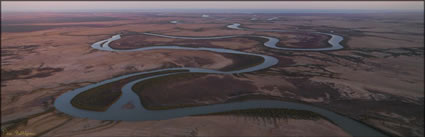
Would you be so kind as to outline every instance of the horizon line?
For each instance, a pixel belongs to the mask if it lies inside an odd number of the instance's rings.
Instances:
[[[321,12],[322,13],[337,13],[342,12],[340,13],[359,12],[365,13],[372,12],[419,12],[424,13],[424,10],[404,9],[373,9],[375,10],[369,9],[258,9],[240,8],[236,9],[216,8],[206,8],[208,9],[202,8],[151,8],[145,9],[147,8],[143,9],[93,9],[69,10],[71,9],[63,10],[15,10],[3,11],[3,10],[0,12],[8,12],[6,13],[19,12],[21,13],[26,12],[154,12],[177,11],[195,11],[202,10],[204,11],[200,13],[206,13],[217,12],[215,13],[224,12],[236,12],[263,13],[280,13],[284,12],[299,13]],[[209,10],[215,10],[213,11],[207,11]]]

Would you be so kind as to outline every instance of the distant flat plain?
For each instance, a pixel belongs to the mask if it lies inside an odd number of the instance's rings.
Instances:
[[[274,121],[260,120],[228,115],[194,116],[158,121],[128,122],[124,121],[103,121],[72,117],[54,109],[52,104],[57,97],[70,90],[125,74],[171,67],[195,67],[221,70],[237,62],[248,62],[234,56],[205,51],[167,50],[155,50],[139,52],[118,53],[95,50],[89,45],[119,33],[124,34],[120,40],[111,43],[112,48],[128,49],[160,45],[178,45],[194,47],[216,47],[269,55],[279,59],[279,63],[271,68],[240,75],[224,75],[211,74],[166,84],[155,84],[143,91],[146,98],[153,99],[145,105],[152,107],[170,107],[184,105],[203,105],[262,98],[305,103],[330,110],[360,121],[389,134],[399,136],[424,136],[423,114],[424,100],[424,25],[423,14],[415,13],[374,13],[340,14],[288,13],[284,14],[270,13],[247,14],[239,13],[211,13],[207,18],[197,13],[149,13],[10,13],[2,15],[1,50],[1,101],[2,129],[7,127],[9,131],[25,131],[44,136],[106,136],[131,136],[138,135],[155,136],[159,135],[196,136],[225,136],[246,135],[259,136],[267,135],[284,136],[350,136],[337,126],[324,119],[314,120],[291,119]],[[262,40],[243,37],[214,40],[186,40],[140,35],[138,33],[149,32],[177,36],[263,35],[280,38],[279,44],[291,47],[316,48],[326,46],[326,36],[303,33],[290,33],[234,30],[225,27],[234,23],[241,23],[245,28],[260,29],[293,30],[332,32],[344,37],[343,45],[345,49],[334,51],[312,52],[276,50],[264,47]],[[200,85],[206,89],[205,94],[198,90]],[[220,88],[226,82],[236,84]],[[244,98],[233,98],[243,94]]]

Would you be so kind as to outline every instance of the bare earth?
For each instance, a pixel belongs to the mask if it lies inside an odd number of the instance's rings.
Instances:
[[[31,119],[24,125],[16,127],[13,131],[25,131],[29,133],[45,133],[44,136],[349,136],[342,129],[323,119],[315,120],[300,120],[296,119],[276,120],[265,120],[246,117],[226,116],[196,116],[157,121],[134,122],[112,121],[104,121],[75,118],[61,114],[50,112]]]

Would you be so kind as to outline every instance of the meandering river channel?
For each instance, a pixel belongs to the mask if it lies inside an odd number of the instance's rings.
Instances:
[[[198,50],[222,53],[242,54],[247,55],[258,56],[264,58],[264,62],[255,66],[238,70],[226,71],[222,71],[199,68],[181,67],[183,68],[170,68],[144,72],[135,73],[121,76],[103,81],[67,92],[57,98],[54,103],[56,109],[67,114],[77,117],[87,118],[101,120],[123,120],[130,121],[153,120],[161,120],[180,117],[226,111],[243,109],[264,108],[281,108],[312,111],[325,117],[340,127],[345,131],[353,136],[385,136],[385,135],[368,126],[344,116],[338,114],[324,109],[309,105],[298,103],[280,101],[266,100],[254,100],[221,104],[217,104],[185,108],[180,108],[165,110],[151,110],[145,109],[136,93],[132,90],[132,86],[141,81],[153,78],[188,72],[175,72],[147,77],[130,82],[122,87],[122,96],[104,112],[99,112],[79,109],[71,105],[71,100],[78,94],[92,88],[137,75],[151,73],[168,70],[189,70],[189,72],[197,72],[221,74],[229,74],[249,72],[255,71],[270,67],[278,63],[278,59],[271,56],[219,48],[206,48],[202,47],[198,48],[174,46],[173,45],[165,46],[156,46],[125,50],[112,49],[109,45],[110,43],[121,38],[120,35],[116,35],[111,38],[94,43],[91,48],[101,50],[115,52],[131,52],[160,49],[181,50]],[[215,37],[195,37],[173,36],[151,33],[142,33],[145,35],[181,39],[220,39],[238,37],[257,37],[269,40],[263,44],[265,47],[282,50],[317,51],[340,50],[344,47],[339,43],[343,40],[343,37],[333,34],[321,32],[310,32],[332,36],[328,41],[331,47],[317,48],[313,49],[307,48],[298,48],[280,47],[276,46],[280,39],[266,36],[248,35],[217,36]],[[263,31],[286,32],[291,32],[286,30],[274,30],[252,29],[240,28],[240,24],[233,24],[226,26],[231,29],[237,29],[251,31]],[[125,109],[121,107],[129,102],[133,102],[135,109]]]

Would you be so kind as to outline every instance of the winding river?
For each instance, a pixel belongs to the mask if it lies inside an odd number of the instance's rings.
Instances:
[[[170,23],[174,24],[178,24],[180,22],[178,21],[170,21]]]
[[[148,110],[143,107],[137,94],[132,89],[133,85],[141,81],[153,78],[187,72],[175,72],[147,77],[129,82],[122,87],[122,96],[104,112],[90,111],[76,108],[71,105],[71,99],[80,93],[92,88],[123,79],[137,75],[150,73],[169,70],[189,70],[189,72],[197,72],[223,74],[229,74],[249,72],[255,71],[270,67],[278,63],[278,59],[271,56],[219,48],[206,48],[202,47],[196,48],[175,46],[171,45],[167,46],[156,46],[125,50],[112,49],[109,45],[110,43],[121,38],[120,35],[116,35],[111,38],[94,43],[91,48],[101,50],[115,52],[130,52],[161,49],[178,50],[198,50],[222,53],[242,54],[247,55],[258,56],[264,58],[264,62],[255,66],[239,70],[227,71],[222,71],[198,68],[185,67],[179,68],[170,68],[144,72],[140,72],[121,76],[103,81],[67,92],[57,98],[54,103],[56,109],[67,114],[77,117],[87,118],[101,120],[121,120],[132,121],[155,120],[161,120],[187,116],[242,109],[263,108],[281,108],[312,111],[325,117],[340,127],[345,131],[353,136],[385,136],[385,135],[363,124],[349,118],[330,111],[313,106],[299,103],[268,100],[254,100],[221,104],[217,104],[186,108],[180,108],[165,110]],[[342,37],[334,34],[319,32],[312,32],[332,36],[328,41],[331,47],[318,48],[314,49],[277,47],[276,45],[279,41],[279,39],[267,36],[245,35],[218,36],[214,37],[195,37],[173,36],[151,33],[142,33],[145,35],[181,39],[195,39],[199,40],[206,39],[220,39],[238,37],[257,37],[269,40],[263,44],[265,47],[282,50],[318,51],[338,50],[344,48],[339,44],[343,39]],[[250,29],[240,28],[240,24],[231,24],[226,27],[233,29],[260,31],[272,31],[270,30]],[[131,101],[134,105],[134,109],[125,109],[121,107]],[[283,30],[272,30],[278,32],[290,32]]]

